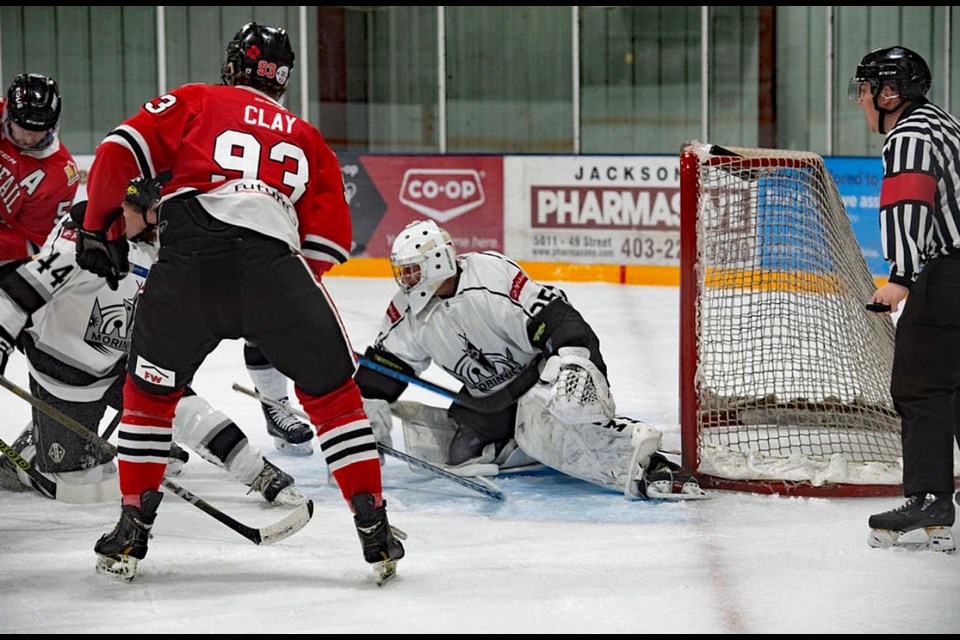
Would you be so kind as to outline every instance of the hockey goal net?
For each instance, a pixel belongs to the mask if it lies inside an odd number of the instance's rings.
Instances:
[[[852,230],[840,195],[820,156],[805,152],[727,147],[691,142],[681,152],[681,331],[680,340],[681,432],[684,466],[697,474],[703,486],[751,492],[833,496],[897,495],[901,490],[900,423],[889,393],[894,339],[893,321],[864,310],[876,287]]]

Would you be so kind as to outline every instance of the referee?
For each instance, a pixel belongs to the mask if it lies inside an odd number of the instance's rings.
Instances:
[[[882,156],[884,172],[880,201],[880,224],[884,255],[892,265],[888,283],[876,290],[870,302],[888,305],[885,315],[897,310],[909,292],[910,296],[897,323],[891,393],[902,423],[903,491],[908,501],[898,508],[869,517],[870,546],[885,547],[898,544],[902,533],[923,528],[928,535],[924,546],[942,551],[955,550],[951,529],[954,522],[954,438],[960,443],[960,430],[957,426],[960,410],[960,246],[960,120],[925,98],[931,84],[931,73],[923,57],[901,45],[874,50],[863,57],[850,84],[850,99],[859,102],[871,131],[886,135]]]

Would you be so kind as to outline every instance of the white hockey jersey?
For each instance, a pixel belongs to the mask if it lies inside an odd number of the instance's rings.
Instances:
[[[527,327],[529,320],[547,304],[563,294],[559,289],[535,282],[515,263],[500,253],[490,251],[464,254],[457,257],[460,274],[455,295],[444,299],[434,297],[419,314],[413,314],[407,305],[405,294],[399,291],[388,306],[375,346],[393,354],[412,366],[418,376],[434,362],[463,383],[471,395],[478,397],[492,394],[510,383],[542,350],[531,344]]]
[[[120,281],[117,291],[110,290],[104,279],[76,266],[76,230],[62,227],[70,216],[61,216],[40,251],[0,285],[0,324],[14,337],[25,329],[39,351],[90,376],[87,385],[77,386],[76,380],[62,381],[39,369],[28,359],[29,373],[49,392],[66,400],[97,401],[116,378],[115,365],[125,357],[128,349],[137,297],[157,256],[157,248],[148,242],[130,242],[130,274]]]

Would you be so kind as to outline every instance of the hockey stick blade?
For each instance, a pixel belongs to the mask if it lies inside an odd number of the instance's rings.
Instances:
[[[276,524],[262,529],[251,527],[236,520],[176,483],[164,478],[161,484],[177,496],[193,505],[257,545],[264,543],[265,539],[269,538],[269,543],[288,537],[303,527],[312,516],[313,510],[312,502],[303,505]],[[84,438],[103,447],[114,456],[117,452],[117,448],[70,417],[0,375],[0,385],[26,401],[34,407]],[[306,521],[301,522],[304,516],[306,510]]]
[[[182,499],[195,506],[250,541],[257,545],[271,544],[288,537],[292,535],[304,527],[312,518],[314,507],[312,500],[300,505],[278,522],[262,528],[257,528],[241,523],[205,501],[186,489],[164,478],[162,485]]]
[[[504,494],[489,481],[482,482],[452,473],[446,470],[397,450],[383,444],[378,444],[378,449],[385,454],[399,459],[439,477],[447,479],[497,500],[505,500]],[[235,382],[231,389],[254,398],[267,405],[281,407],[279,403],[263,396],[256,391],[245,387]],[[292,413],[308,420],[309,416],[304,412],[294,409]],[[284,409],[290,411],[291,407],[283,407]]]

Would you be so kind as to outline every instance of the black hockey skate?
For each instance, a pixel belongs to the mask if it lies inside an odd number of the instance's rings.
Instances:
[[[955,519],[955,508],[950,494],[917,493],[910,496],[904,504],[894,509],[870,516],[868,524],[871,529],[867,544],[875,548],[904,547],[929,549],[949,553],[955,550],[951,529]],[[926,540],[918,541],[905,541],[900,539],[905,533],[921,529],[926,533]]]
[[[700,486],[698,481],[689,473],[685,471],[678,465],[671,462],[661,454],[656,453],[651,456],[647,469],[643,471],[641,478],[637,481],[640,495],[655,500],[676,500],[705,499],[711,497]]]
[[[269,435],[273,436],[277,450],[296,455],[305,456],[313,454],[312,440],[315,434],[313,427],[299,419],[295,414],[288,398],[284,397],[275,404],[261,403],[266,422],[267,431]]]
[[[94,548],[97,555],[96,572],[116,579],[129,582],[134,579],[138,560],[145,558],[151,529],[156,517],[157,509],[163,497],[161,491],[147,490],[141,495],[141,508],[130,505],[122,506],[120,520],[111,532],[100,537]]]
[[[290,506],[298,506],[307,502],[307,497],[294,487],[294,478],[280,469],[264,458],[264,466],[260,473],[249,485],[251,491],[258,491],[269,503]]]
[[[355,513],[354,520],[363,550],[365,560],[373,566],[377,583],[381,585],[395,577],[397,561],[405,556],[405,552],[401,540],[406,539],[406,533],[389,525],[386,512],[386,501],[378,508],[374,508],[375,500],[371,494],[357,494],[350,499]]]
[[[167,476],[179,476],[184,466],[189,460],[189,453],[181,447],[175,442],[171,442],[171,446],[168,458],[167,467],[165,474]]]

